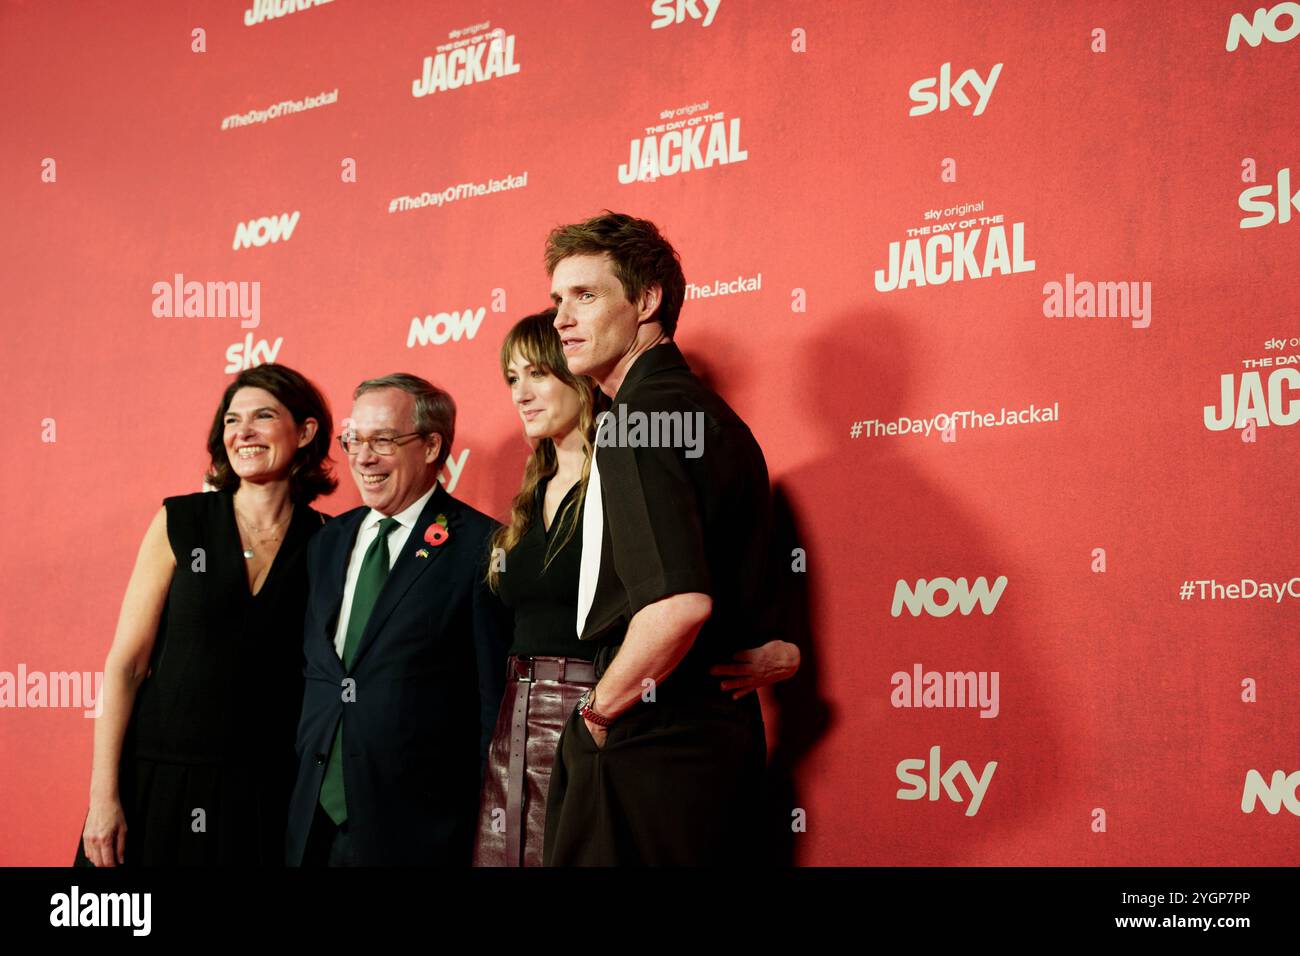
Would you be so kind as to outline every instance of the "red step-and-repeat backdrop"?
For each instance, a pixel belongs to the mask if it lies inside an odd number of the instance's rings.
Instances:
[[[1292,105],[1300,36],[1300,4],[1207,0],[1171,8],[1122,3],[919,3],[710,0],[55,2],[0,3],[0,268],[3,272],[5,455],[0,573],[0,864],[67,864],[87,807],[95,688],[139,541],[162,497],[201,489],[207,424],[230,374],[255,362],[282,361],[318,381],[341,419],[358,380],[404,369],[438,381],[460,404],[456,446],[444,480],[454,495],[502,517],[528,452],[496,358],[513,321],[549,303],[542,244],[550,227],[612,209],[655,220],[680,252],[690,285],[677,340],[691,362],[747,421],[762,445],[790,540],[786,633],[804,648],[801,675],[764,696],[777,807],[796,864],[1294,864],[1300,845],[1296,473],[1300,411],[1300,154]],[[359,503],[345,468],[330,513]],[[232,292],[225,315],[207,300],[209,287]]]

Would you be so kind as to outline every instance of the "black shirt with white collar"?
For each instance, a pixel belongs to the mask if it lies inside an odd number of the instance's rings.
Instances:
[[[648,349],[629,368],[597,436],[596,458],[601,482],[601,547],[594,595],[584,621],[579,606],[580,639],[599,643],[596,673],[601,674],[624,638],[629,621],[641,608],[677,593],[700,592],[712,597],[712,611],[688,654],[663,684],[706,686],[716,695],[718,678],[708,676],[708,666],[767,640],[770,617],[764,612],[770,593],[771,496],[763,452],[745,422],[692,372],[677,346],[670,341]]]

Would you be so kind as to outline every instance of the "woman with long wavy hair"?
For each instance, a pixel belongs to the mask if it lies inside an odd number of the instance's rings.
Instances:
[[[570,373],[555,326],[554,308],[521,319],[507,335],[500,352],[500,366],[531,446],[521,489],[513,500],[509,521],[497,531],[491,543],[494,555],[486,580],[514,612],[515,629],[508,662],[506,689],[490,746],[474,853],[475,866],[541,866],[547,794],[559,736],[582,695],[595,685],[594,646],[576,638],[576,619],[583,504],[594,446],[596,418],[610,403],[589,378]],[[798,667],[798,649],[785,641],[773,641],[714,672],[729,675],[719,690],[739,695],[792,675]]]

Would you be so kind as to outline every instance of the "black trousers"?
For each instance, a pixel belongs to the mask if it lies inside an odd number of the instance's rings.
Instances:
[[[302,865],[309,867],[336,867],[360,865],[357,858],[354,845],[348,832],[348,821],[341,826],[336,826],[318,802],[315,814],[309,833]]]
[[[766,758],[766,745],[761,710],[756,693],[735,700],[712,684],[696,691],[653,702],[640,702],[610,725],[605,745],[598,748],[576,710],[570,716],[559,741],[548,797],[543,863],[552,866],[683,865],[722,866],[753,865],[764,842],[757,833]]]

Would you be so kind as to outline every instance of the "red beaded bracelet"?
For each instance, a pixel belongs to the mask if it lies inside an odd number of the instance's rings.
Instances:
[[[590,705],[589,701],[592,696],[590,691],[581,698],[579,705],[579,714],[586,719],[602,727],[607,727],[612,723],[612,719],[595,711]]]

